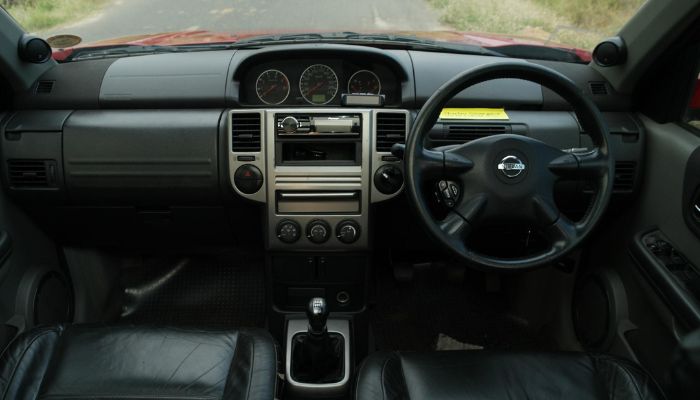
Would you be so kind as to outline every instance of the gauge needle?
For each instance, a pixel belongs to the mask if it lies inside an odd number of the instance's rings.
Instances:
[[[323,83],[318,83],[317,85],[307,91],[310,93],[311,93],[315,92],[318,89],[322,87],[325,84]]]
[[[263,92],[261,96],[263,96],[263,97],[273,90],[278,86],[276,85],[272,85],[272,86],[267,89],[267,90]]]

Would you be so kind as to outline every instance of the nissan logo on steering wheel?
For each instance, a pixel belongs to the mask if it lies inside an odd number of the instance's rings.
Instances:
[[[502,172],[505,176],[509,178],[513,178],[517,177],[526,169],[526,165],[518,158],[512,155],[507,155],[509,156],[504,157],[501,161],[497,166],[498,170]]]

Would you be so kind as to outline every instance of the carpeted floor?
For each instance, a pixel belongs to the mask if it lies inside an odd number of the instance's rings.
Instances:
[[[145,258],[137,265],[122,269],[121,321],[133,323],[148,323],[211,328],[265,327],[265,302],[264,259],[244,253],[229,252],[210,256]]]
[[[443,346],[446,336],[462,344],[462,348],[480,348],[502,350],[552,350],[552,344],[530,329],[526,323],[508,314],[505,301],[500,293],[486,293],[479,274],[467,274],[463,283],[447,280],[445,269],[435,268],[415,272],[415,278],[410,282],[396,282],[390,268],[375,270],[377,287],[375,297],[376,303],[370,310],[370,319],[377,350],[388,351],[402,350],[421,351],[435,350]],[[437,339],[443,336],[439,347]]]

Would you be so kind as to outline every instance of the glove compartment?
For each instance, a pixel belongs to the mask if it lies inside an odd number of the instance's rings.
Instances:
[[[63,128],[63,155],[66,190],[71,203],[96,205],[107,204],[124,204],[140,206],[154,206],[196,204],[210,204],[218,201],[218,171],[217,140],[219,121],[223,110],[104,110],[100,111],[76,111],[68,119]]]

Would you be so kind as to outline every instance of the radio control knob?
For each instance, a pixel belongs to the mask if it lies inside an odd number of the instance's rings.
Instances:
[[[291,116],[287,116],[282,120],[281,125],[282,129],[287,133],[296,133],[296,132],[300,126],[299,122],[296,118]]]
[[[349,244],[353,243],[359,239],[360,235],[360,227],[356,222],[349,220],[344,221],[340,222],[336,228],[336,236],[341,243]]]
[[[277,236],[281,242],[290,244],[295,242],[299,239],[301,231],[300,225],[296,222],[292,220],[283,220],[278,224],[277,229]]]
[[[329,225],[325,221],[319,220],[311,221],[307,227],[307,237],[310,241],[314,243],[319,244],[323,243],[327,241],[330,235],[331,229]]]

